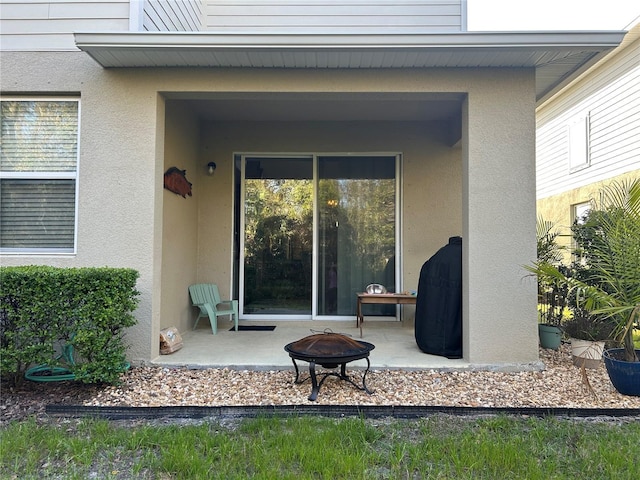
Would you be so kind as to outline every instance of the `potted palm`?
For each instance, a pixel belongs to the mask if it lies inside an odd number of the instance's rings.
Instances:
[[[611,339],[615,327],[610,318],[604,318],[600,315],[595,315],[587,311],[578,303],[573,298],[569,303],[570,318],[564,322],[563,327],[564,334],[568,337],[571,348],[572,358],[574,365],[592,369],[598,368],[602,362],[603,354],[607,341]]]
[[[537,275],[539,281],[557,282],[578,293],[581,304],[590,313],[612,321],[614,326],[614,338],[620,347],[604,351],[604,361],[612,383],[621,394],[640,395],[640,350],[634,349],[633,332],[640,319],[640,178],[630,181],[612,183],[602,189],[598,198],[592,201],[592,208],[578,232],[576,239],[579,248],[578,252],[586,274],[581,278],[564,274],[556,265],[539,260],[527,269]]]
[[[615,324],[612,319],[600,314],[596,314],[586,310],[579,296],[580,292],[578,289],[572,289],[569,294],[568,301],[569,318],[564,321],[563,330],[570,343],[573,362],[576,366],[594,369],[599,367],[603,358],[603,353],[607,342],[614,338]],[[589,236],[584,235],[584,222],[577,220],[572,227],[572,231],[576,240],[577,247],[574,252],[574,260],[567,271],[567,275],[582,280],[589,278],[591,273],[584,261],[584,257],[576,255],[582,250],[582,239]]]
[[[538,299],[539,319],[538,328],[540,345],[544,348],[557,350],[560,346],[563,332],[561,326],[567,299],[567,288],[559,282],[552,279],[538,277]],[[558,231],[552,222],[539,217],[537,221],[536,231],[537,235],[537,262],[555,265],[562,269],[562,255],[563,247],[557,243]]]

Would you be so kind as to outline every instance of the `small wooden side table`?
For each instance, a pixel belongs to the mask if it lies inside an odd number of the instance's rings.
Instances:
[[[356,325],[360,330],[360,337],[362,338],[362,327],[364,320],[362,312],[362,304],[416,304],[417,295],[389,293],[385,294],[377,294],[357,293],[357,308]]]

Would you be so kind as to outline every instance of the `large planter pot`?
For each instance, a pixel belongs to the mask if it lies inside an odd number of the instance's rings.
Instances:
[[[539,335],[540,345],[544,348],[556,350],[558,349],[561,343],[562,334],[562,330],[558,327],[553,325],[545,324],[538,324]]]
[[[605,341],[594,341],[577,339],[571,338],[571,345],[573,364],[580,367],[595,369],[599,366],[602,358],[605,345]]]
[[[640,362],[628,362],[624,360],[624,349],[619,348],[608,350],[604,352],[603,356],[606,369],[609,375],[610,380],[618,392],[625,395],[636,396],[640,396]],[[640,350],[636,350],[636,354],[640,356]]]

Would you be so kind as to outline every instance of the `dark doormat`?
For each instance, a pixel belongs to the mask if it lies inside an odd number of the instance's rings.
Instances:
[[[239,325],[238,327],[238,331],[271,331],[275,330],[276,326],[268,325]],[[233,327],[228,331],[235,331],[234,327]]]

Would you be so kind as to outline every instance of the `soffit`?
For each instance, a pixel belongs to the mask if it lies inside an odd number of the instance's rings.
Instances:
[[[536,94],[539,101],[591,65],[623,40],[625,32],[620,31],[594,32],[474,32],[416,35],[270,35],[224,34],[192,32],[75,33],[77,46],[105,68],[155,68],[178,67],[227,68],[365,69],[402,68],[536,68]]]
[[[314,121],[318,122],[333,121],[415,121],[424,122],[459,118],[464,95],[445,93],[424,94],[412,93],[407,94],[333,93],[253,93],[245,92],[239,94],[204,92],[162,92],[168,101],[177,101],[188,106],[200,119],[208,121],[249,121],[256,122],[267,121],[271,122],[284,121]]]

